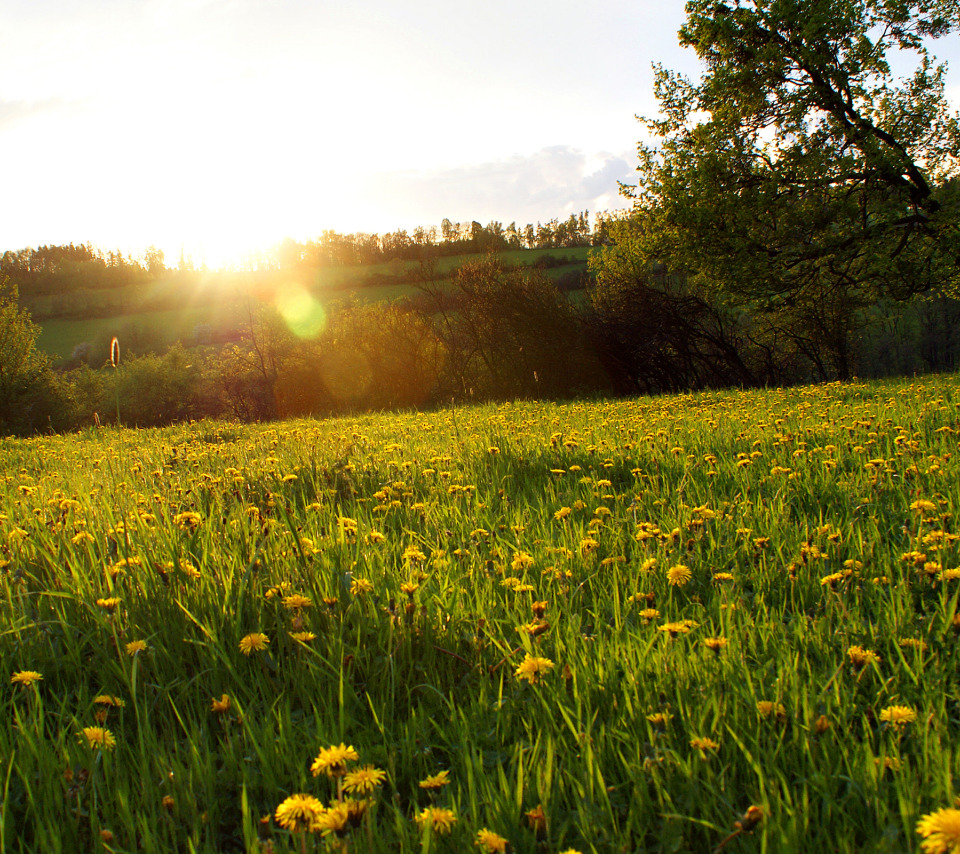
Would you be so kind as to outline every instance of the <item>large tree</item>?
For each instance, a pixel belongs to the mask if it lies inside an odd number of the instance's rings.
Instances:
[[[658,66],[655,87],[662,114],[647,123],[654,141],[639,146],[640,161],[633,222],[642,256],[691,276],[723,300],[764,316],[766,322],[791,334],[800,348],[829,357],[830,372],[843,377],[850,371],[850,337],[861,309],[882,296],[902,299],[919,292],[958,286],[959,194],[957,189],[960,125],[944,97],[944,66],[935,64],[928,45],[960,28],[960,6],[953,0],[689,0],[680,42],[695,49],[706,68],[697,83]],[[908,75],[898,78],[891,69],[892,59],[898,67],[910,62]]]

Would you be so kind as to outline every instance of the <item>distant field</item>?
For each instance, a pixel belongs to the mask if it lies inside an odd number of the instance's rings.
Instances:
[[[205,274],[189,280],[176,275],[149,285],[106,293],[74,294],[67,300],[60,297],[41,297],[24,304],[38,316],[62,312],[64,303],[77,315],[90,305],[97,305],[103,318],[57,316],[37,321],[42,329],[37,345],[49,354],[66,360],[82,342],[100,347],[114,336],[131,343],[134,349],[168,346],[176,341],[193,344],[197,326],[209,325],[214,333],[237,328],[243,311],[237,308],[252,294],[256,299],[269,299],[271,291],[288,284],[302,285],[322,304],[353,297],[365,300],[392,300],[416,294],[415,286],[403,280],[420,267],[416,262],[395,261],[377,265],[300,270],[287,274]],[[504,263],[532,265],[548,256],[566,262],[544,270],[554,280],[567,274],[585,271],[590,248],[544,250],[516,250],[499,254]],[[484,257],[476,254],[437,258],[434,273],[442,279],[464,263]],[[111,311],[105,307],[109,300],[124,310]]]
[[[563,404],[528,402],[438,411],[253,425],[204,422],[161,430],[103,430],[0,442],[0,751],[3,762],[0,850],[49,854],[165,852],[505,852],[532,854],[639,852],[894,854],[919,850],[915,824],[923,814],[951,807],[960,791],[960,455],[957,444],[960,379],[942,378]]]

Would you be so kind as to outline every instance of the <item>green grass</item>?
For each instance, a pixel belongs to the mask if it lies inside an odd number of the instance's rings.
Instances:
[[[468,851],[483,827],[504,836],[515,851],[711,851],[752,804],[764,809],[758,826],[728,841],[723,851],[917,851],[920,815],[953,804],[960,772],[956,513],[960,496],[956,430],[960,383],[951,377],[575,404],[520,403],[443,411],[250,426],[204,423],[154,431],[93,430],[70,436],[6,441],[0,446],[1,672],[39,671],[44,678],[29,688],[9,684],[2,697],[3,805],[0,850],[46,852],[96,850],[101,829],[111,831],[110,851],[259,851],[268,837],[277,852],[335,848],[335,840],[291,835],[271,816],[288,794],[309,793],[330,804],[336,781],[309,772],[320,750],[344,742],[387,776],[361,826],[346,837],[354,851]],[[88,747],[81,730],[95,724],[95,696],[121,698],[105,720],[117,747],[99,752]],[[455,814],[450,835],[422,834],[413,817],[433,803]],[[554,665],[533,684],[516,675],[527,653]],[[243,655],[240,639],[257,631],[268,636],[267,649]],[[432,793],[418,783],[448,769],[450,784]],[[547,819],[538,837],[525,814],[540,805]],[[884,719],[899,705],[911,719],[899,727]],[[853,645],[874,652],[877,660],[854,664]],[[689,567],[689,582],[670,584],[670,569]],[[225,693],[232,703],[226,714],[210,708]],[[143,640],[148,649],[131,657],[126,644]],[[290,608],[292,593],[311,599],[307,607]],[[309,642],[292,639],[295,629],[316,634]],[[699,750],[692,739],[711,739],[717,747]]]

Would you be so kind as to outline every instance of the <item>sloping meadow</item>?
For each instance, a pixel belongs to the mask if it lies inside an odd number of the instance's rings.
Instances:
[[[960,768],[960,641],[958,540],[960,384],[952,377],[570,404],[520,403],[445,411],[247,426],[202,423],[159,431],[102,430],[0,444],[0,611],[2,809],[0,851],[611,851],[916,851],[924,831],[950,830]]]

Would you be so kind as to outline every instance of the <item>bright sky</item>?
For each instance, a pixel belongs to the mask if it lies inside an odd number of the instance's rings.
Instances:
[[[83,241],[138,254],[150,243],[161,247],[174,264],[181,249],[214,265],[287,236],[305,240],[324,230],[381,232],[451,221],[533,222],[623,206],[616,181],[632,181],[640,127],[634,115],[654,113],[651,61],[696,74],[696,56],[676,46],[676,32],[684,17],[682,0],[613,0],[588,5],[579,0],[351,0],[4,0],[0,21],[0,162],[5,166],[0,216],[0,249]],[[955,59],[950,81],[954,104],[960,103],[960,47],[937,44],[937,56]]]

